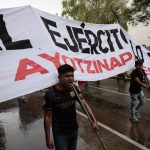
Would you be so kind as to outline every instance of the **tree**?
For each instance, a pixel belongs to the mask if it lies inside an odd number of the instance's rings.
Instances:
[[[148,25],[149,24],[150,16],[150,0],[134,0],[131,6],[131,21],[132,19],[133,23],[136,23],[141,22],[146,24],[144,25]]]
[[[94,23],[103,24],[109,24],[118,23],[122,26],[127,30],[127,23],[129,15],[129,13],[128,15],[129,10],[126,6],[126,5],[128,1],[126,0],[63,0],[62,5],[63,3],[63,9],[62,16],[74,18],[72,19],[77,20],[84,22]]]

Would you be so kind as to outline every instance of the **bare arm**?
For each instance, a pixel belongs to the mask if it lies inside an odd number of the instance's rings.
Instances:
[[[150,87],[146,84],[140,81],[138,77],[137,76],[134,80],[139,84],[144,87],[147,88],[148,88]]]
[[[146,80],[147,80],[149,85],[150,85],[150,81],[148,77],[146,75]]]
[[[84,98],[82,101],[85,107],[89,114],[91,118],[94,123],[97,123],[97,121],[90,107],[85,100]]]
[[[99,125],[98,127],[97,121],[90,107],[85,100],[84,98],[82,101],[85,108],[88,112],[93,122],[92,124],[93,132],[95,132],[99,130]]]
[[[50,133],[51,124],[52,116],[52,112],[50,111],[45,111],[44,116],[44,128],[45,134],[46,144],[49,149],[53,149],[54,147],[53,141],[51,140]]]
[[[84,106],[90,117],[92,121],[93,131],[95,131],[93,132],[98,131],[99,127],[97,123],[97,121],[90,107],[87,103],[85,99],[84,99],[82,94],[79,88],[79,93],[80,91],[79,95]],[[80,104],[80,101],[79,102]]]
[[[45,111],[44,116],[44,123],[45,137],[46,139],[50,139],[50,135],[51,121],[51,111]]]

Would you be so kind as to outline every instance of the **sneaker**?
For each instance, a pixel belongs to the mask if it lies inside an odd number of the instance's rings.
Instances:
[[[135,114],[138,119],[140,119],[140,114],[141,113],[137,112]]]
[[[135,112],[133,115],[132,113],[130,120],[134,122],[139,122],[139,119],[137,118]]]

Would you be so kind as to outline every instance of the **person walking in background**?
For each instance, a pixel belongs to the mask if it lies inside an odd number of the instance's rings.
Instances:
[[[144,105],[145,101],[144,98],[144,94],[141,88],[141,87],[150,88],[150,82],[145,73],[143,69],[142,70],[143,66],[143,62],[142,60],[139,60],[135,61],[135,69],[132,71],[131,76],[130,86],[129,90],[131,99],[131,105],[130,109],[131,113],[131,121],[138,122],[139,122],[140,119],[139,108]],[[148,80],[149,83],[145,83],[145,80]]]

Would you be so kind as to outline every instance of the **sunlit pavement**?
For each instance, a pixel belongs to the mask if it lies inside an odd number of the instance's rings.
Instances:
[[[146,149],[150,148],[150,97],[150,93],[148,90],[144,90],[146,98],[146,103],[141,112],[141,119],[140,123],[131,123],[129,119],[129,115],[130,99],[128,93],[129,82],[122,81],[118,82],[113,79],[109,79],[101,81],[100,83],[90,82],[88,86],[82,86],[81,88],[83,92],[86,96],[89,104],[92,108],[96,117],[99,122],[99,124],[102,123],[103,127],[100,127],[100,135],[106,146],[108,150],[133,150]],[[43,126],[43,112],[42,108],[43,98],[43,92],[37,92],[27,96],[28,102],[26,103],[22,103],[16,99],[5,102],[0,104],[0,150],[46,150]],[[82,116],[82,112],[81,108],[77,105],[78,110],[80,111],[78,115],[79,129],[78,147],[77,150],[103,150],[102,146],[97,137],[92,131],[90,124],[86,118]]]

